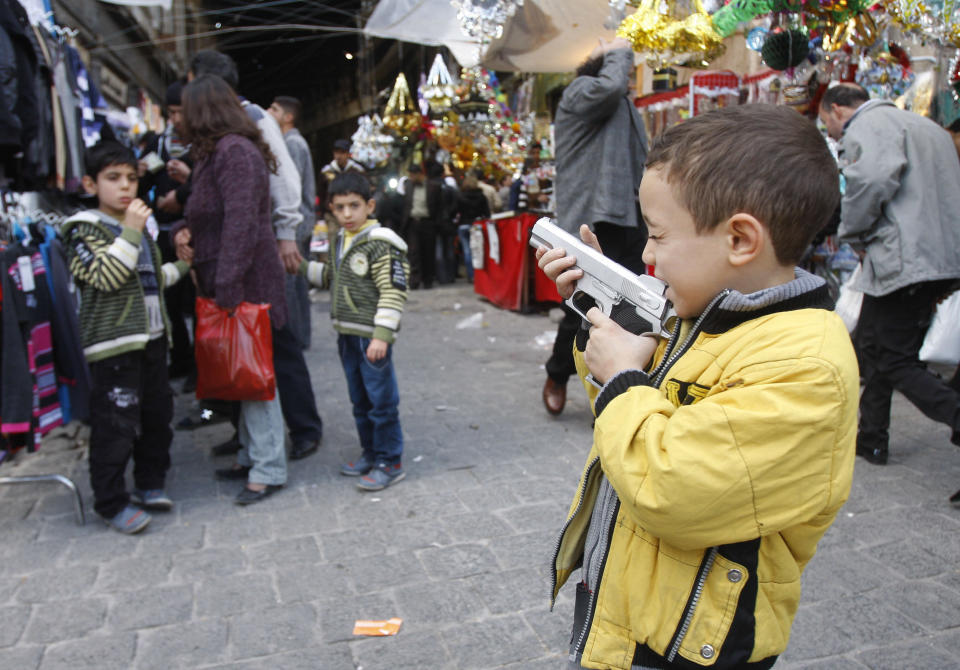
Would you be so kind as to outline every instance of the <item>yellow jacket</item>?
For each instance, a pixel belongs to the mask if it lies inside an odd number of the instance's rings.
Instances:
[[[827,307],[826,290],[822,287],[757,311],[727,310],[721,293],[694,326],[677,327],[674,337],[659,346],[650,373],[630,370],[617,376],[596,396],[594,443],[555,553],[553,598],[583,558],[585,541],[603,476],[609,480],[618,500],[604,539],[599,586],[577,607],[580,631],[573,631],[584,668],[629,669],[633,663],[670,668],[768,668],[786,647],[800,596],[800,575],[849,493],[854,465],[859,378],[855,355],[843,322]],[[578,370],[586,371],[578,351]]]

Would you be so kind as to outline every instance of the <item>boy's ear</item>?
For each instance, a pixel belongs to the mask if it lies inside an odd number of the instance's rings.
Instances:
[[[87,194],[95,196],[97,193],[97,185],[95,180],[88,175],[84,175],[82,178],[82,183],[83,187]]]
[[[377,204],[375,199],[371,198],[366,202],[367,212],[368,216],[373,214],[376,210],[376,206]]]
[[[731,264],[738,267],[746,265],[760,255],[768,241],[767,227],[750,214],[741,212],[733,215],[725,223],[726,238],[728,250],[728,258]]]

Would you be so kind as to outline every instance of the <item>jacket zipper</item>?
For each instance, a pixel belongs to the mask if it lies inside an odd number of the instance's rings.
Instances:
[[[727,289],[723,289],[707,306],[694,324],[684,342],[672,352],[668,344],[669,355],[665,357],[660,366],[651,373],[652,385],[658,389],[666,374],[672,366],[692,345],[698,335],[704,321],[716,305],[731,292]],[[671,337],[672,343],[679,334],[680,326],[679,319],[674,333]]]
[[[614,508],[608,527],[606,549],[598,572],[597,581],[593,589],[590,593],[587,610],[582,630],[576,644],[573,649],[574,654],[581,653],[587,635],[592,625],[592,621],[595,611],[595,602],[600,586],[607,558],[609,554],[609,548],[617,518],[619,513],[620,501],[618,496],[617,502]]]
[[[676,635],[675,640],[669,651],[666,661],[673,662],[686,635],[702,593],[705,582],[710,572],[718,551],[718,547],[712,547],[705,557],[699,573],[695,587],[685,610],[681,626]]]
[[[583,478],[583,483],[580,488],[577,506],[564,525],[557,539],[552,561],[551,566],[552,583],[551,586],[550,599],[551,605],[550,610],[552,611],[555,605],[555,598],[554,594],[556,590],[557,580],[557,574],[556,563],[563,538],[569,526],[581,511],[586,490],[592,471],[599,461],[599,455],[590,462]]]

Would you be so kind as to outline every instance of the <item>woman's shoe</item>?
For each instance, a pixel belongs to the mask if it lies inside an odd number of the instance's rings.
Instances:
[[[283,485],[267,485],[263,490],[257,491],[244,487],[233,502],[238,505],[248,505],[256,503],[268,497],[283,488]]]

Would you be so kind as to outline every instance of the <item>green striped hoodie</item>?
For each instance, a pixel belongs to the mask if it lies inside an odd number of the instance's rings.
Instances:
[[[106,226],[98,210],[89,210],[70,217],[61,230],[69,268],[80,291],[80,325],[84,352],[88,361],[93,362],[145,347],[150,338],[148,319],[143,289],[136,269],[143,233],[125,227],[118,236]],[[173,284],[187,274],[190,265],[182,261],[161,264],[160,252],[155,242],[148,238],[148,243],[160,288],[160,309],[169,341],[170,327],[163,299],[163,289]]]
[[[333,263],[303,262],[299,271],[314,285],[322,288],[331,287],[331,313],[334,329],[339,333],[371,338],[393,343],[399,330],[402,313],[407,297],[409,266],[406,255],[407,245],[394,231],[374,223],[355,234],[348,249],[344,252],[345,232],[342,228],[336,240]]]

